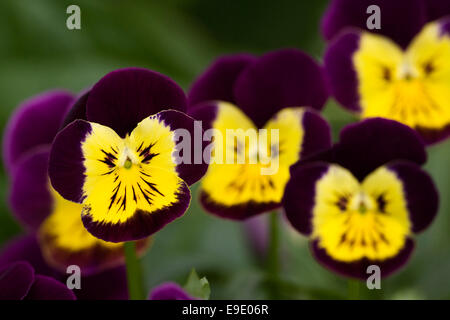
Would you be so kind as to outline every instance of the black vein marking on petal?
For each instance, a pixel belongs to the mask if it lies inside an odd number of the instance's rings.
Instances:
[[[386,199],[385,194],[381,194],[376,197],[377,207],[378,205],[378,211],[381,213],[386,213],[386,207],[387,203]]]
[[[119,212],[123,206],[123,208],[124,212],[126,209],[126,201],[127,189],[125,186],[124,191],[124,195],[120,206],[117,211]]]
[[[134,187],[135,186],[132,186],[133,198],[133,199],[137,204],[137,200],[136,193]]]
[[[149,205],[151,205],[152,204],[151,199],[147,194],[142,188],[138,182],[137,181],[137,185],[142,194]]]
[[[156,187],[156,184],[150,182],[141,177],[141,180],[145,182],[151,189],[159,194],[164,197],[164,193],[163,195]]]
[[[335,205],[338,206],[341,211],[344,212],[347,210],[348,200],[348,198],[347,197],[343,197],[341,196],[337,202],[336,201]]]
[[[159,153],[152,153],[151,150],[156,143],[157,142],[152,142],[150,145],[145,148],[141,150],[142,146],[143,143],[142,142],[137,151],[140,152],[138,156],[143,157],[142,162],[143,163],[149,163],[154,157],[159,155]]]
[[[111,209],[112,206],[116,198],[120,188],[121,184],[121,182],[119,182],[117,186],[113,189],[113,194],[111,198],[110,199],[110,204],[108,208],[108,210]]]
[[[115,166],[114,161],[118,160],[117,159],[117,158],[113,153],[107,152],[103,149],[100,149],[101,151],[105,156],[103,159],[99,159],[100,162],[104,163],[110,168],[114,168]],[[114,153],[115,151],[116,155],[117,153],[114,148],[111,147]]]

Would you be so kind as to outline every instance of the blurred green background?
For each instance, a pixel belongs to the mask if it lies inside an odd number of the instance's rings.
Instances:
[[[66,88],[74,92],[78,92],[91,85],[108,72],[121,67],[138,66],[153,69],[170,76],[187,90],[193,79],[218,55],[243,51],[258,54],[284,47],[296,47],[306,51],[318,59],[322,56],[324,45],[318,30],[319,20],[327,4],[326,0],[307,1],[289,0],[270,1],[254,0],[217,1],[211,0],[124,1],[114,0],[93,1],[8,0],[0,2],[0,127],[2,131],[13,109],[23,100],[42,91],[54,88]],[[213,299],[245,299],[266,298],[264,271],[245,238],[241,224],[217,219],[203,212],[196,201],[196,187],[194,187],[194,200],[188,214],[171,224],[156,235],[154,245],[144,259],[146,287],[150,288],[164,281],[177,281],[183,284],[192,266],[210,281]],[[361,288],[361,298],[406,299],[450,299],[450,220],[449,216],[450,202],[447,194],[450,190],[450,141],[430,148],[427,168],[434,178],[441,193],[441,210],[432,227],[418,237],[417,249],[408,265],[395,275],[382,281],[382,290],[375,292]],[[310,255],[307,241],[284,225],[282,244],[283,281],[290,284],[283,288],[283,298],[346,298],[348,293],[347,280],[334,275],[321,267]],[[11,215],[7,205],[8,181],[7,174],[2,169],[0,177],[0,245],[22,231]],[[335,137],[341,127],[355,119],[330,100],[324,112],[325,116],[331,123]],[[81,7],[81,30],[70,31],[66,27],[66,7],[74,3]]]

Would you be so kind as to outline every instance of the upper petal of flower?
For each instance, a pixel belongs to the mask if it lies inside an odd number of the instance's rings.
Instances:
[[[184,92],[176,83],[166,76],[150,70],[137,68],[126,68],[111,72],[105,76],[93,86],[88,95],[86,105],[86,116],[88,121],[98,123],[112,128],[119,136],[123,138],[133,130],[140,121],[149,116],[157,113],[163,110],[172,109],[182,111],[186,111],[186,98]]]
[[[243,110],[252,120],[258,128],[262,128],[265,123],[281,109],[289,107],[310,107],[317,110],[321,110],[325,103],[328,97],[328,93],[324,73],[322,68],[316,61],[300,50],[292,49],[284,49],[268,53],[261,57],[255,62],[251,64],[241,72],[234,86],[234,95],[237,106]]]
[[[427,11],[428,21],[433,21],[441,18],[445,16],[450,15],[450,2],[446,0],[425,0],[426,8],[427,6]]]
[[[20,157],[32,149],[41,145],[46,145],[51,143],[59,129],[62,121],[74,99],[73,95],[67,91],[56,90],[40,94],[26,101],[15,111],[10,120],[5,131],[3,142],[3,153],[5,165],[8,170],[13,170]]]
[[[380,118],[373,118],[364,120],[358,123],[348,125],[340,132],[340,140],[330,149],[307,158],[294,166],[301,166],[305,163],[317,161],[325,161],[329,163],[336,163],[351,171],[356,178],[361,181],[371,172],[377,168],[391,161],[398,160],[407,160],[415,163],[421,165],[425,163],[427,156],[424,143],[418,134],[410,128],[396,121]]]
[[[58,281],[53,278],[41,275],[36,275],[33,283],[27,294],[24,298],[24,300],[76,300],[76,297],[72,290],[68,289],[66,285]]]
[[[190,108],[191,107],[203,102],[206,102],[214,100],[220,100],[232,103],[236,103],[233,91],[234,85],[236,80],[242,71],[250,64],[257,60],[257,58],[249,54],[236,54],[220,57],[213,62],[211,66],[198,77],[193,83],[189,91],[188,98]]]
[[[330,40],[336,35],[346,28],[353,27],[359,28],[363,30],[378,33],[387,36],[397,43],[402,47],[406,47],[412,39],[420,30],[425,23],[429,20],[427,16],[425,2],[424,0],[397,0],[393,1],[389,0],[332,0],[328,8],[321,21],[321,31],[325,39]],[[367,21],[372,13],[367,13],[367,8],[372,5],[376,5],[380,7],[381,15],[381,29],[368,30],[367,25]]]

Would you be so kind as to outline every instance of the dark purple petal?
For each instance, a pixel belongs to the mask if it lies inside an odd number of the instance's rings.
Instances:
[[[78,97],[78,98],[68,111],[66,116],[61,126],[61,130],[63,128],[72,122],[78,119],[85,120],[87,120],[86,109],[87,101],[89,96],[90,90]]]
[[[305,235],[311,234],[312,230],[312,212],[315,205],[315,196],[316,184],[321,177],[328,172],[329,166],[328,164],[319,162],[299,166],[291,170],[291,177],[285,188],[285,191],[282,203],[288,220],[296,230]]]
[[[427,146],[441,142],[447,139],[450,135],[450,125],[448,125],[440,129],[436,130],[428,128],[416,127],[415,129],[420,135],[424,141]],[[449,26],[450,28],[450,23]]]
[[[402,161],[398,161],[387,165],[389,170],[393,171],[402,182],[408,209],[410,219],[412,223],[412,231],[415,233],[421,232],[429,226],[435,217],[437,213],[439,205],[439,195],[436,187],[431,177],[424,171],[419,168],[416,164]]]
[[[215,60],[211,66],[194,81],[188,95],[189,107],[193,106],[199,103],[206,102],[212,100],[220,100],[235,103],[233,92],[234,85],[236,80],[240,74],[247,66],[256,61],[256,57],[248,54],[235,54],[221,57]]]
[[[407,126],[395,121],[381,118],[370,118],[357,123],[346,126],[341,132],[339,142],[329,150],[317,155],[315,155],[294,166],[302,166],[304,163],[316,161],[325,161],[331,163],[336,163],[350,170],[355,177],[361,181],[370,173],[377,168],[393,160],[407,160],[421,165],[425,163],[427,157],[424,144],[420,136],[413,130]]]
[[[438,19],[442,17],[450,15],[450,1],[446,0],[424,0],[425,3],[427,8],[428,17],[428,21],[433,21]]]
[[[3,153],[5,165],[8,170],[12,170],[21,156],[35,147],[42,145],[50,144],[53,140],[60,127],[63,118],[74,99],[73,95],[69,92],[58,90],[43,93],[26,101],[15,111],[10,120],[5,131],[3,142]]]
[[[30,289],[24,300],[76,300],[75,294],[64,284],[50,277],[40,275],[36,275],[35,280]]]
[[[128,300],[128,292],[126,274],[126,268],[122,266],[105,271],[98,274],[87,276],[83,276],[81,280],[81,289],[73,290],[79,300]]]
[[[237,104],[254,122],[258,127],[262,127],[277,111],[287,107],[310,107],[314,109],[321,110],[328,97],[325,78],[323,70],[313,59],[301,51],[294,49],[285,49],[266,54],[243,70],[239,77],[236,81],[234,89],[234,94]]]
[[[179,155],[184,157],[183,158],[180,164],[177,165],[176,170],[180,178],[184,180],[189,185],[193,184],[203,177],[208,168],[209,158],[203,160],[203,152],[205,148],[209,143],[208,141],[203,141],[203,134],[202,125],[199,121],[197,124],[193,118],[181,112],[173,110],[159,112],[156,116],[159,120],[165,123],[173,131],[175,131],[175,137],[178,148],[173,152],[178,156],[180,146],[186,147],[186,145],[181,142],[184,138],[182,132],[178,131],[184,129],[185,133],[189,133],[190,143],[190,157],[188,158],[184,151]]]
[[[314,256],[323,266],[332,271],[347,277],[357,278],[365,281],[369,277],[371,273],[367,273],[368,266],[373,265],[380,267],[381,277],[387,277],[404,265],[409,259],[414,248],[414,243],[412,239],[407,239],[403,248],[397,255],[389,259],[382,261],[364,259],[350,263],[343,262],[335,260],[328,255],[324,249],[318,247],[317,241],[313,241],[311,244],[311,249]]]
[[[333,0],[330,4],[321,22],[321,31],[326,40],[330,40],[336,35],[344,29],[350,27],[355,27],[384,35],[392,39],[404,48],[406,47],[427,21],[427,14],[424,0]],[[367,13],[367,8],[372,5],[379,5],[381,13],[381,29],[377,30],[368,30],[367,25],[367,19],[372,15]]]
[[[134,129],[139,122],[145,118],[166,109],[173,109],[185,112],[186,108],[186,98],[182,89],[173,81],[169,78],[158,73],[149,70],[137,68],[126,68],[117,70],[110,73],[105,76],[98,82],[93,87],[90,92],[87,103],[87,119],[91,122],[95,122],[110,127],[119,135],[123,138]]]
[[[27,295],[29,291],[32,286],[34,279],[34,271],[31,265],[27,262],[23,261],[18,261],[20,262],[15,262],[0,268],[0,300],[22,300]]]
[[[154,288],[151,292],[149,296],[149,300],[196,300],[186,293],[177,283],[168,282],[160,285]]]
[[[189,109],[189,115],[197,120],[202,121],[202,126],[205,131],[213,127],[213,123],[216,118],[218,114],[219,105],[220,101],[211,101],[196,105],[196,106]]]
[[[303,114],[302,124],[304,135],[301,150],[300,159],[305,157],[310,156],[319,152],[327,149],[331,147],[332,143],[331,130],[328,122],[315,111],[308,110]]]
[[[280,207],[282,205],[277,202],[261,202],[261,203],[253,201],[236,205],[230,206],[226,206],[220,203],[215,202],[208,194],[205,190],[201,190],[200,197],[200,202],[204,209],[208,212],[219,217],[232,220],[241,221],[260,214],[271,211]]]
[[[83,164],[84,158],[82,153],[81,144],[92,130],[91,125],[87,122],[83,120],[76,120],[67,126],[57,134],[51,149],[49,161],[49,175],[53,188],[66,199],[75,202],[82,203],[82,189],[84,182],[84,175],[85,169]]]
[[[50,145],[35,150],[25,155],[17,162],[14,177],[13,176],[9,197],[9,202],[12,210],[16,218],[24,225],[32,230],[36,230],[50,213],[53,205],[53,200],[49,189],[48,168],[48,164]]]
[[[359,93],[358,92],[358,83],[357,74],[353,62],[353,55],[359,49],[360,35],[356,32],[350,32],[341,35],[332,42],[327,49],[324,59],[325,68],[330,88],[331,93],[339,103],[349,110],[357,112],[361,110]]]
[[[100,239],[112,242],[121,242],[138,240],[149,236],[163,228],[167,224],[180,217],[185,213],[189,206],[191,198],[190,191],[187,185],[184,182],[175,195],[178,201],[168,206],[150,213],[139,209],[134,213],[132,217],[122,223],[106,223],[102,221],[94,221],[91,215],[87,214],[82,214],[82,220],[85,227],[91,234]]]

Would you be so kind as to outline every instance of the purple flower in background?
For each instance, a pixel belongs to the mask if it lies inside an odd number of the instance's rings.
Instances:
[[[40,245],[35,236],[31,234],[24,236],[20,236],[10,241],[4,245],[0,251],[0,269],[4,268],[16,262],[25,261],[31,266],[35,273],[44,277],[54,279],[53,281],[49,280],[50,283],[59,282],[54,286],[67,288],[65,284],[68,274],[56,269],[49,265],[43,256]],[[124,265],[93,274],[84,273],[81,269],[81,289],[74,289],[73,292],[79,300],[123,300],[128,299],[126,272]],[[18,286],[22,281],[19,274],[11,274],[6,283],[11,286]],[[58,297],[49,297],[43,290],[36,291],[33,299],[46,298],[58,299]],[[0,288],[4,287],[0,283]]]
[[[339,103],[349,110],[356,113],[362,118],[381,117],[399,121],[417,130],[428,144],[435,143],[449,136],[450,132],[450,1],[426,0],[333,0],[322,20],[322,33],[327,40],[331,40],[325,55],[325,66],[333,95]],[[380,29],[368,30],[366,23],[370,15],[365,12],[370,5],[378,5],[381,11]]]
[[[175,283],[171,282],[166,282],[156,287],[150,292],[149,296],[149,300],[196,300],[196,298],[190,296],[182,287]]]
[[[82,206],[64,199],[51,187],[48,175],[48,161],[51,144],[61,126],[68,111],[75,101],[75,97],[64,91],[51,91],[32,98],[20,106],[10,119],[3,142],[5,164],[11,177],[11,188],[9,194],[9,201],[13,214],[26,229],[31,232],[37,232],[42,251],[48,263],[64,272],[69,265],[76,264],[86,273],[91,273],[124,264],[123,245],[105,242],[92,236],[84,227],[81,220]],[[149,240],[138,241],[138,247],[142,253],[148,245]]]
[[[345,276],[365,279],[367,275],[366,270],[369,265],[379,265],[382,277],[389,275],[407,262],[414,248],[414,236],[428,227],[436,215],[438,208],[438,193],[430,176],[419,167],[427,160],[424,145],[417,133],[408,127],[392,120],[373,118],[348,126],[341,132],[340,141],[329,150],[297,164],[291,170],[292,176],[287,185],[283,201],[287,218],[295,229],[310,239],[312,253],[318,261],[329,269]]]
[[[203,161],[196,165],[193,160],[177,162],[174,155],[177,151],[176,143],[179,138],[175,133],[176,129],[184,130],[194,136],[194,119],[183,113],[186,108],[186,99],[183,90],[172,80],[158,73],[149,70],[136,68],[128,68],[111,72],[95,84],[92,89],[80,98],[65,121],[68,125],[56,136],[50,153],[49,174],[53,188],[65,199],[82,205],[82,221],[87,230],[96,237],[106,241],[115,242],[138,240],[149,236],[186,212],[191,199],[189,186],[201,178],[208,167]],[[192,139],[191,150],[194,150],[194,139]]]
[[[76,298],[72,291],[67,288],[64,284],[50,277],[37,274],[31,265],[25,261],[17,261],[19,262],[14,262],[0,268],[0,300],[75,300]]]
[[[226,56],[217,59],[193,84],[189,93],[189,114],[202,121],[204,130],[213,129],[221,134],[224,141],[220,142],[215,135],[213,156],[207,173],[202,181],[200,200],[205,209],[213,214],[228,219],[241,220],[279,207],[286,183],[289,178],[289,167],[301,158],[330,146],[330,130],[328,124],[317,112],[321,110],[328,97],[323,70],[314,60],[301,51],[293,49],[287,49],[268,53],[259,58],[245,54]],[[259,133],[258,129],[266,129],[267,135],[266,143],[249,138],[246,134]],[[244,163],[229,163],[227,154],[231,152],[233,159],[245,159]],[[270,169],[273,162],[279,165],[277,169],[263,175],[262,170]],[[228,139],[226,132],[234,128],[235,137]],[[267,153],[267,162],[262,161],[261,153]],[[277,132],[277,136],[271,132]]]

